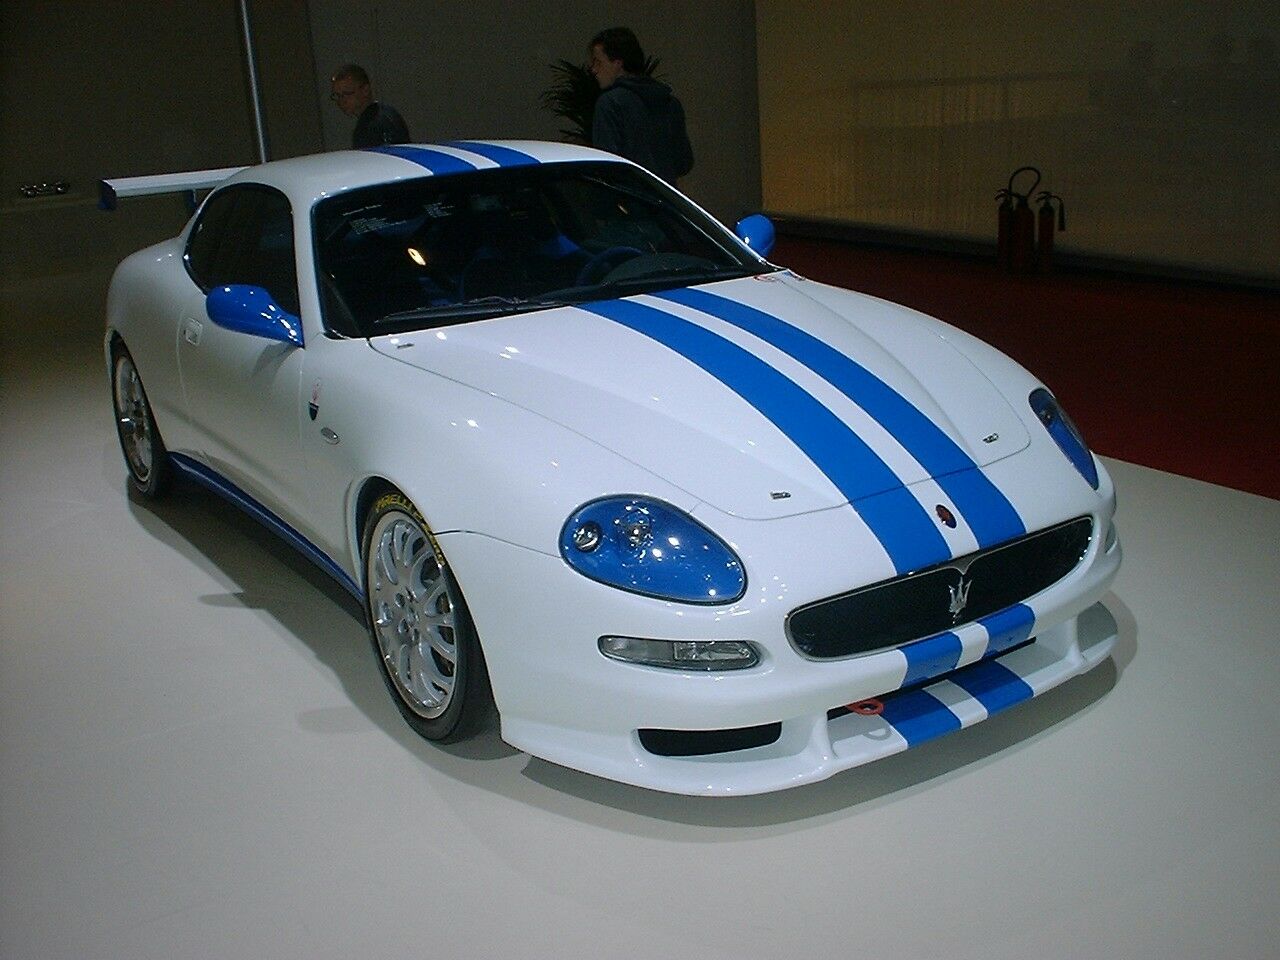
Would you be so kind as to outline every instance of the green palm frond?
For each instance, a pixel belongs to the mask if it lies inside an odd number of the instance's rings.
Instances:
[[[569,124],[558,131],[567,142],[589,145],[592,141],[592,119],[596,101],[601,92],[593,75],[583,66],[562,59],[550,65],[553,76],[553,84],[540,95],[541,105]],[[647,57],[644,67],[645,75],[654,76],[660,58]]]

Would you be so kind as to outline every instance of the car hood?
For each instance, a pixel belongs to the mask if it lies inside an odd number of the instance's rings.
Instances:
[[[506,400],[580,434],[722,511],[744,518],[761,519],[823,509],[978,468],[1017,452],[1030,442],[1023,423],[989,378],[945,339],[946,326],[904,307],[776,273],[648,295],[485,320],[371,340],[375,351]]]

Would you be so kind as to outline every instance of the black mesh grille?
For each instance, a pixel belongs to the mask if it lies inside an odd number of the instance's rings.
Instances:
[[[1080,561],[1089,547],[1093,522],[1086,516],[929,569],[821,601],[791,612],[786,626],[792,643],[803,655],[817,659],[837,658],[898,645],[940,633],[996,612],[1024,600],[1065,577]],[[958,617],[952,613],[953,599],[963,589],[967,589],[967,601]]]

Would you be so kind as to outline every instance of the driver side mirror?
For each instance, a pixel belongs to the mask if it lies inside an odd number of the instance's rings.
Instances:
[[[774,226],[769,218],[761,214],[753,214],[738,221],[735,227],[735,235],[754,252],[762,257],[766,257],[773,249],[776,235]]]
[[[266,289],[256,286],[235,284],[215,287],[207,294],[206,307],[209,316],[214,324],[229,330],[300,347],[304,346],[300,319],[281,308]]]

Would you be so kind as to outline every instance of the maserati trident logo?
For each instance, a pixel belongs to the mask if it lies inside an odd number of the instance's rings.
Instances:
[[[972,585],[972,580],[966,581],[962,575],[958,586],[948,586],[950,596],[949,611],[952,615],[953,625],[957,623],[968,601],[969,591]]]

